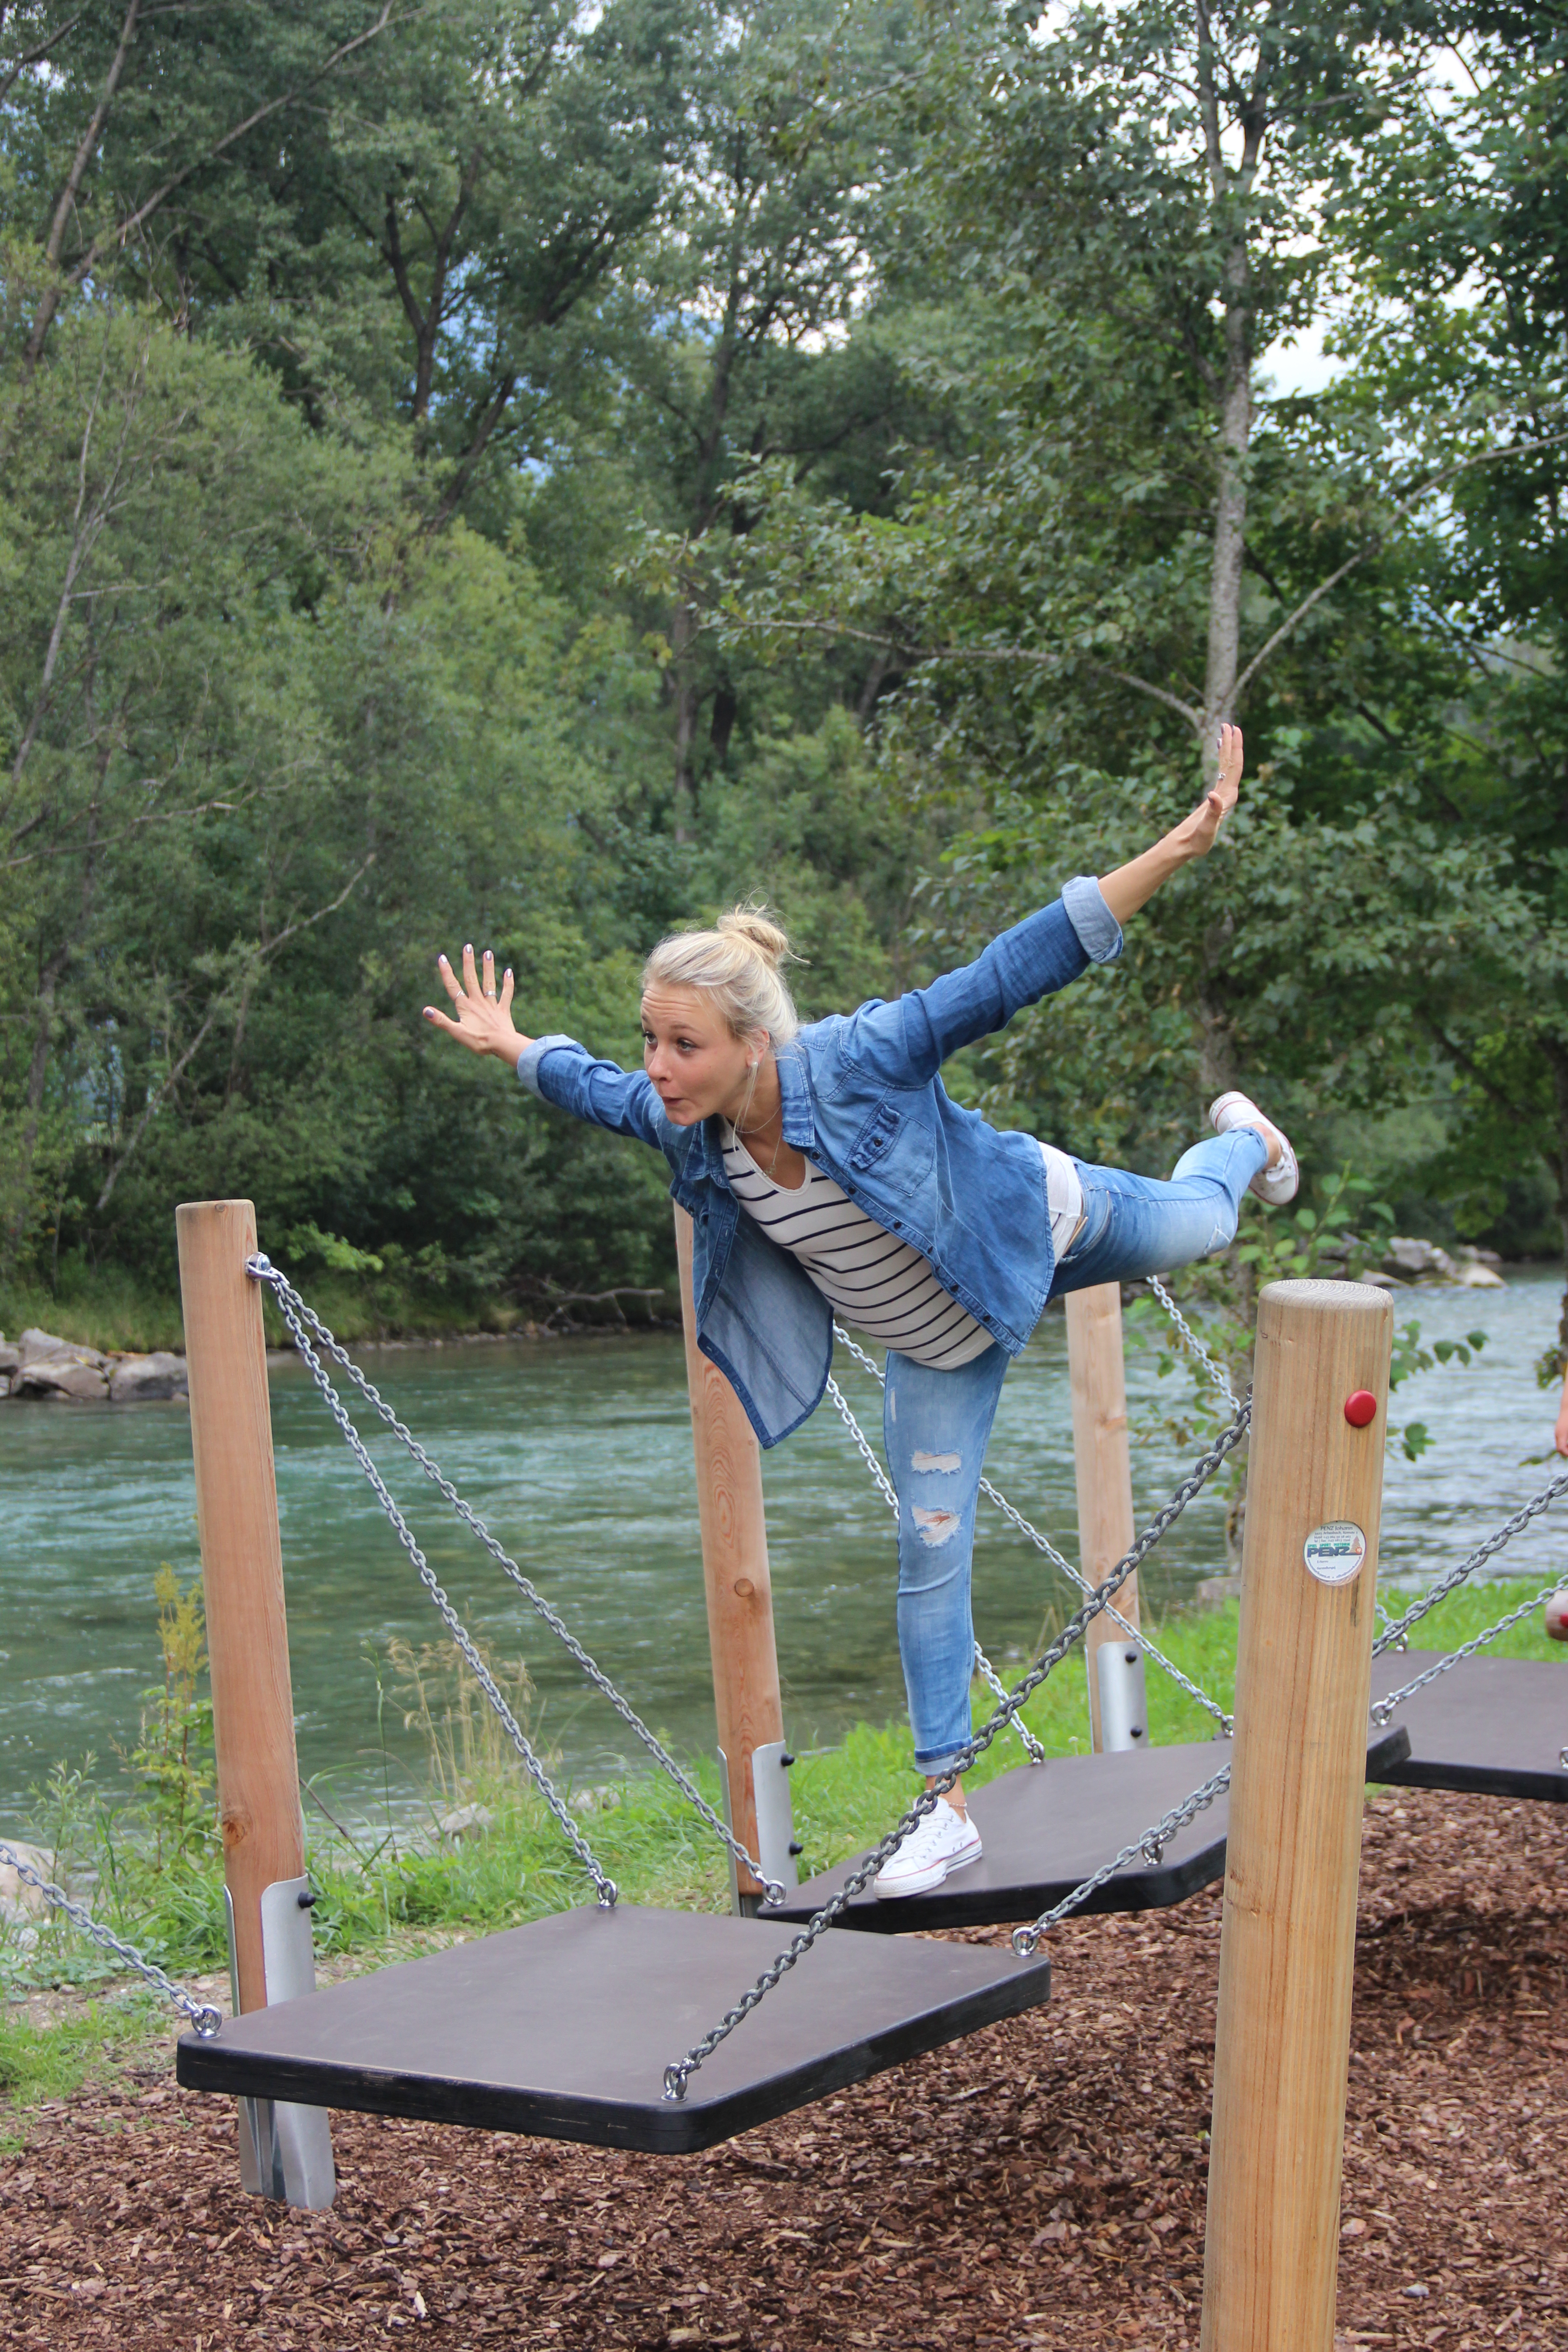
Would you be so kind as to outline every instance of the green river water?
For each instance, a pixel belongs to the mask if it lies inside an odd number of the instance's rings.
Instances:
[[[370,1375],[645,1716],[687,1754],[711,1748],[713,1724],[682,1350],[678,1337],[365,1351]],[[22,1825],[49,1766],[93,1754],[110,1782],[157,1666],[152,1577],[163,1559],[188,1577],[198,1568],[187,1414],[180,1406],[95,1407],[5,1402],[0,1417],[0,1830]],[[360,1820],[416,1801],[422,1753],[393,1705],[377,1706],[389,1635],[426,1640],[441,1631],[410,1567],[300,1368],[275,1371],[272,1395],[300,1768]],[[856,1719],[886,1720],[900,1710],[890,1519],[837,1418],[827,1406],[764,1463],[775,1614],[788,1736],[802,1749],[832,1742]],[[1556,1327],[1557,1276],[1546,1269],[1513,1274],[1504,1291],[1400,1293],[1399,1320],[1418,1316],[1426,1339],[1484,1328],[1489,1345],[1468,1370],[1436,1370],[1400,1389],[1394,1420],[1425,1420],[1436,1444],[1416,1466],[1390,1454],[1384,1572],[1421,1581],[1468,1548],[1542,1481],[1553,1410],[1531,1370]],[[504,1655],[527,1657],[543,1734],[578,1783],[605,1780],[636,1761],[634,1743],[416,1472],[395,1479],[439,1576],[473,1626]],[[997,1485],[1072,1556],[1077,1555],[1064,1324],[1055,1311],[1007,1380],[987,1467]],[[976,1630],[999,1664],[1018,1660],[1062,1585],[1038,1556],[983,1504],[975,1576]],[[1225,1565],[1218,1507],[1202,1497],[1166,1539],[1143,1580],[1157,1617]],[[1568,1520],[1546,1517],[1496,1563],[1500,1572],[1568,1575]],[[1185,1466],[1179,1450],[1154,1433],[1133,1454],[1139,1513],[1162,1502]],[[1150,1352],[1128,1359],[1132,1422],[1152,1425],[1178,1386],[1155,1380]],[[879,1404],[869,1380],[841,1361],[838,1375],[869,1430],[879,1432]],[[375,1445],[389,1475],[395,1449]]]

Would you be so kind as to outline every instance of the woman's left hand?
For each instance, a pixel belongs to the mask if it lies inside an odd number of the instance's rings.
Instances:
[[[1205,856],[1213,846],[1224,819],[1237,801],[1243,758],[1243,740],[1240,728],[1226,723],[1220,730],[1217,772],[1214,783],[1195,810],[1141,856],[1100,878],[1100,887],[1109,911],[1120,924],[1146,904],[1162,884],[1189,862]]]
[[[1243,737],[1240,728],[1227,723],[1220,728],[1216,780],[1193,814],[1174,829],[1172,838],[1191,859],[1205,856],[1213,846],[1226,814],[1236,805],[1243,763]]]

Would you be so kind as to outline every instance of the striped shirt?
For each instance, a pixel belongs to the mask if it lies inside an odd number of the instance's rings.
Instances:
[[[731,1128],[723,1134],[724,1170],[738,1202],[774,1244],[789,1252],[844,1322],[923,1366],[952,1370],[975,1359],[993,1344],[992,1335],[943,1288],[926,1256],[878,1224],[807,1158],[804,1185],[791,1192],[763,1171]],[[1068,1238],[1081,1216],[1081,1189],[1070,1160],[1041,1145],[1047,1162],[1054,1236],[1058,1225],[1058,1196]]]

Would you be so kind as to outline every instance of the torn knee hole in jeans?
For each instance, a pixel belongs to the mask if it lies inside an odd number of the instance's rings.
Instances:
[[[911,1470],[918,1474],[932,1473],[952,1474],[958,1472],[962,1466],[962,1457],[956,1451],[939,1454],[916,1449],[911,1454]]]
[[[961,1516],[951,1511],[928,1509],[914,1506],[911,1514],[914,1525],[923,1542],[931,1547],[938,1547],[949,1541],[961,1527]]]

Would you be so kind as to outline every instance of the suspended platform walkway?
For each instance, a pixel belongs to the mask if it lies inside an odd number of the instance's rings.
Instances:
[[[1224,1874],[1227,1804],[1224,1792],[1164,1842],[1151,1839],[1147,1824],[1180,1805],[1190,1789],[1229,1764],[1231,1742],[1213,1741],[1050,1759],[1040,1765],[1019,1766],[972,1793],[973,1814],[984,1839],[984,1855],[929,1895],[882,1902],[867,1889],[852,1896],[834,1924],[885,1935],[1016,1923],[1051,1911],[1094,1879],[1094,1889],[1071,1906],[1079,1914],[1148,1910],[1177,1904]],[[771,1918],[806,1920],[836,1896],[866,1859],[858,1855],[804,1884]],[[1368,1780],[1395,1780],[1410,1742],[1403,1727],[1375,1735],[1368,1749]],[[1127,1855],[1122,1867],[1100,1875],[1106,1855]]]
[[[1045,1956],[1022,1964],[1010,1949],[824,1937],[808,1968],[784,1976],[747,2028],[716,2048],[679,2103],[663,2095],[662,2056],[688,2045],[750,1985],[772,1948],[773,1924],[618,1905],[561,1913],[226,2021],[215,2035],[184,2034],[177,2046],[177,2081],[190,2089],[446,2122],[657,2153],[696,2152],[890,2066],[1047,2001],[1051,1972]]]
[[[1416,1688],[1399,1704],[1399,1719],[1409,1734],[1409,1757],[1375,1776],[1395,1785],[1568,1803],[1568,1663],[1471,1656]],[[1387,1651],[1373,1662],[1373,1705],[1446,1663],[1443,1653]]]

